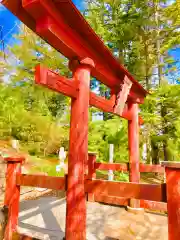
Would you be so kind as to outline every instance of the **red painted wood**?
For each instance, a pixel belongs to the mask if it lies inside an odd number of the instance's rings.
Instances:
[[[115,90],[111,89],[110,94],[110,101],[112,102],[113,106],[115,106],[117,95],[116,97],[116,93]]]
[[[97,96],[95,93],[91,92],[90,93],[90,105],[102,110],[102,111],[112,113],[116,115],[126,119],[129,120],[131,119],[131,116],[127,109],[123,109],[125,110],[120,114],[115,112],[113,107],[114,105],[112,101],[110,100],[108,100],[100,96]],[[139,122],[141,122],[141,119],[139,119]]]
[[[36,75],[36,84],[40,84],[57,92],[59,92],[67,96],[71,97],[76,98],[78,90],[78,86],[75,81],[68,79],[49,70],[46,67],[39,65],[36,68],[35,77]],[[110,100],[108,100],[100,96],[98,96],[94,93],[90,91],[90,105],[100,109],[106,112],[108,112],[113,113],[126,119],[130,120],[131,118],[130,114],[129,114],[127,109],[125,109],[121,115],[114,113],[114,108],[113,109],[114,103]],[[141,122],[140,118],[139,121]]]
[[[180,163],[178,169],[177,162],[174,166],[168,165],[170,166],[167,165],[165,169],[166,171],[167,194],[167,200],[168,218],[168,224],[169,240],[179,240],[180,238]]]
[[[22,234],[20,234],[16,232],[17,233],[13,233],[13,235],[12,240],[39,240],[36,238],[32,237]]]
[[[153,201],[164,202],[166,202],[166,185],[164,184],[142,184],[134,183],[116,182],[112,182],[104,180],[85,180],[85,188],[86,192],[90,193],[94,193],[96,195],[100,195],[100,194],[109,196],[120,197],[128,198],[141,199]]]
[[[106,63],[102,63],[101,59],[97,58],[93,52],[88,50],[88,48],[84,49],[86,45],[83,41],[84,40],[81,40],[81,44],[78,43],[78,37],[75,36],[76,33],[70,34],[72,30],[71,30],[67,36],[67,27],[63,27],[59,28],[59,24],[57,25],[55,20],[52,18],[45,15],[46,16],[39,20],[37,20],[37,33],[44,38],[49,42],[53,42],[54,43],[54,47],[59,50],[59,49],[66,57],[64,48],[62,44],[60,41],[61,39],[65,40],[62,42],[66,42],[69,43],[69,46],[73,45],[72,50],[72,55],[71,59],[75,58],[78,54],[79,59],[83,59],[86,55],[92,58],[96,63],[96,69],[93,69],[92,74],[92,75],[105,84],[107,84],[107,86],[112,87],[121,79],[125,77],[123,75],[122,78],[117,78],[111,71],[109,67]],[[139,103],[143,103],[145,95],[139,95],[135,92],[132,91],[137,91],[137,88],[133,85],[130,91],[128,98]],[[115,87],[118,87],[119,83],[118,85]],[[84,48],[82,46],[83,44]],[[119,88],[120,90],[120,85]]]
[[[138,105],[133,103],[128,103],[129,111],[131,111],[132,116],[132,120],[128,121],[128,133],[129,157],[129,166],[130,170],[129,174],[130,178],[130,182],[134,182],[138,183],[140,181],[139,166],[139,134],[138,115]]]
[[[23,163],[25,160],[25,156],[19,154],[11,151],[8,151],[7,153],[6,151],[7,157],[2,158],[4,159],[4,161],[8,162],[21,163],[19,162]]]
[[[46,0],[42,1],[38,0],[22,0],[23,8],[19,0],[3,0],[3,4],[23,22],[35,32],[70,59],[77,57],[80,59],[87,56],[92,58],[96,62],[97,67],[93,69],[93,75],[102,82],[110,87],[116,88],[123,81],[125,74],[134,83],[130,93],[130,99],[141,102],[147,93],[143,88],[132,76],[116,59],[95,33],[76,8],[71,0],[62,1]],[[50,26],[47,22],[39,18],[44,15],[52,18],[56,21]],[[38,16],[39,20],[37,26],[35,26],[35,20]],[[83,48],[83,57],[81,54]]]
[[[167,212],[167,203],[161,202],[149,201],[145,200],[141,200],[140,203],[140,207],[143,208],[151,210],[157,210],[165,212]]]
[[[78,87],[76,82],[71,79],[67,79],[67,78],[57,74],[54,72],[41,65],[37,65],[36,67],[35,76],[35,82],[55,91],[63,94],[70,97],[75,98],[77,98],[76,97],[78,93]]]
[[[16,231],[17,226],[18,222],[19,205],[20,193],[20,186],[17,186],[16,183],[16,175],[21,172],[20,164],[21,166],[21,161],[20,159],[18,163],[16,158],[16,161],[14,162],[13,163],[11,158],[7,165],[6,182],[5,197],[4,204],[6,207],[7,205],[9,210],[8,217],[8,221],[5,233],[5,240],[11,240],[12,238],[12,233]]]
[[[95,163],[95,169],[98,170],[109,170],[118,171],[122,171],[127,172],[129,168],[128,165],[129,164],[124,163],[120,164],[116,163]]]
[[[128,172],[129,170],[129,164],[125,163],[95,163],[95,169],[98,170],[106,170],[121,171]],[[159,173],[163,173],[165,172],[165,168],[160,165],[153,165],[143,164],[139,164],[139,172],[150,172]]]
[[[23,235],[19,237],[22,239],[20,240],[35,240],[35,238],[28,236]]]
[[[129,156],[129,180],[130,182],[139,183],[140,181],[139,162],[139,133],[138,114],[138,105],[134,103],[128,103],[128,108],[131,113],[132,118],[129,122],[128,120],[128,138]],[[130,206],[136,208],[140,207],[140,202],[137,200],[131,199],[130,202]]]
[[[144,124],[144,121],[140,115],[139,117],[139,124],[140,126]]]
[[[79,93],[76,99],[72,99],[71,108],[70,136],[69,149],[68,171],[67,192],[67,200],[66,223],[66,239],[71,240],[86,240],[86,200],[84,186],[84,166],[88,156],[88,116],[89,98],[90,76],[91,66],[93,65],[87,58],[87,64],[85,60],[74,70],[74,79],[79,85]],[[71,62],[70,66],[74,65]]]
[[[114,107],[114,111],[115,113],[119,113],[121,115],[123,111],[127,101],[130,90],[132,86],[132,80],[131,82],[127,76],[125,76],[123,82],[122,87],[121,85],[121,90],[117,93],[116,98],[115,104]]]
[[[100,194],[96,195],[94,195],[94,201],[98,202],[103,203],[114,205],[123,206],[128,206],[129,202],[129,199],[128,198],[108,196]]]
[[[118,197],[110,196],[99,194],[95,194],[94,197],[94,201],[108,204],[122,206],[128,206],[129,204],[129,198]],[[158,202],[145,200],[140,200],[140,207],[143,208],[150,210],[156,210],[164,212],[167,212],[167,203],[162,202]]]
[[[91,179],[91,180],[96,178],[96,170],[95,166],[96,162],[96,153],[88,153],[88,174],[87,179]],[[88,200],[89,202],[93,202],[95,201],[94,198],[94,194],[92,193],[88,193]]]
[[[163,166],[159,165],[152,165],[144,164],[140,164],[139,167],[139,171],[142,172],[149,172],[160,173],[164,173],[165,172],[165,168]]]
[[[92,193],[88,193],[87,197],[87,201],[90,202],[95,202],[94,194]]]
[[[180,165],[179,164],[180,162],[161,162],[161,165],[164,167],[172,168],[176,168],[179,169]]]
[[[96,164],[96,153],[88,153],[88,179],[95,179],[96,177],[96,166],[95,168]]]
[[[16,182],[17,185],[22,186],[30,186],[34,187],[45,188],[57,190],[65,190],[65,188],[66,182],[64,177],[54,177],[38,175],[33,175],[19,174],[21,175],[17,175]]]

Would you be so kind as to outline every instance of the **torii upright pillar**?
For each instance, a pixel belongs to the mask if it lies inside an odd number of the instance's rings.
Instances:
[[[70,64],[70,68],[72,69],[74,81],[77,83],[79,91],[76,99],[72,99],[71,108],[70,136],[68,168],[67,193],[67,201],[66,224],[66,240],[86,240],[86,199],[84,185],[84,173],[85,163],[87,163],[88,153],[88,118],[89,98],[90,76],[91,68],[94,65],[92,59],[86,59],[82,61],[77,66],[74,60]]]
[[[128,103],[128,108],[131,114],[132,119],[128,121],[128,135],[129,155],[129,180],[130,182],[139,183],[140,181],[139,162],[139,131],[138,112],[138,104],[136,103],[130,103],[132,102]],[[140,206],[140,202],[139,200],[131,199],[130,202],[130,207],[133,208],[139,208]]]
[[[84,176],[85,164],[87,164],[88,154],[88,122],[90,95],[90,82],[91,70],[94,65],[93,60],[86,58],[80,61],[76,60],[71,60],[69,66],[73,73],[73,79],[68,79],[57,74],[51,71],[42,66],[38,65],[36,68],[36,83],[44,86],[57,92],[62,93],[67,96],[71,97],[71,110],[70,133],[68,165],[67,188],[66,201],[67,205],[66,214],[66,229],[65,233],[66,237],[66,240],[86,240],[86,199],[84,185]]]

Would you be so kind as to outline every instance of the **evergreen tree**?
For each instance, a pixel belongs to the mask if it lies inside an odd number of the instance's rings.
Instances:
[[[34,83],[34,70],[36,65],[40,63],[45,65],[53,70],[62,74],[69,74],[67,66],[67,60],[59,53],[32,32],[26,27],[22,25],[19,33],[15,37],[17,41],[12,47],[9,48],[6,62],[2,57],[0,62],[3,67],[1,71],[1,76],[9,81],[1,84],[1,127],[1,138],[7,138],[11,137],[20,140],[24,144],[28,146],[29,151],[33,152],[54,153],[59,149],[59,145],[65,142],[67,148],[67,141],[68,137],[66,123],[65,126],[59,126],[59,122],[64,116],[68,110],[69,100],[64,96],[39,86]]]
[[[171,88],[171,86],[165,86],[166,82],[165,74],[173,70],[165,68],[167,63],[173,60],[168,55],[168,50],[179,43],[178,20],[179,18],[178,1],[175,2],[168,6],[169,1],[161,1],[157,0],[153,1],[142,1],[116,0],[112,1],[102,0],[94,0],[92,1],[88,1],[88,8],[85,15],[90,24],[97,33],[104,41],[108,47],[122,64],[124,64],[127,68],[135,77],[142,84],[149,90],[152,88],[156,91],[154,95],[148,98],[150,102],[141,107],[141,113],[144,117],[146,121],[142,131],[142,142],[145,137],[147,145],[147,163],[153,158],[153,162],[158,163],[160,156],[164,152],[163,159],[168,160],[170,142],[168,139],[171,135],[171,129],[166,125],[169,124],[167,117],[169,114],[168,110],[171,105],[172,107],[171,112],[177,112],[177,107],[170,103],[170,99],[174,97],[177,92],[172,89],[173,93],[169,98],[167,94],[164,95],[163,89]],[[159,99],[167,99],[159,103]],[[175,8],[176,10],[175,16],[173,15]],[[163,85],[159,88],[157,85]],[[169,103],[166,105],[166,100]],[[155,107],[152,108],[153,103]]]

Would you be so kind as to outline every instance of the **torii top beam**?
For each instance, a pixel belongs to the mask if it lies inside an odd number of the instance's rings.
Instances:
[[[80,13],[71,0],[3,0],[2,4],[6,7],[26,25],[56,49],[69,59],[75,58],[80,60],[86,57],[90,58],[95,62],[95,67],[92,72],[93,76],[117,93],[119,92],[126,76],[133,83],[127,100],[139,103],[143,103],[144,98],[147,94],[147,92],[133,77],[115,58],[109,50],[103,43]]]

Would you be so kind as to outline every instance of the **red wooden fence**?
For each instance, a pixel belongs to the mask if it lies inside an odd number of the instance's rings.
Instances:
[[[141,206],[147,207],[155,210],[157,207],[162,210],[166,209],[165,205],[167,201],[168,206],[169,240],[178,240],[180,232],[178,227],[175,231],[174,226],[178,226],[179,222],[179,210],[180,196],[179,192],[180,170],[180,163],[175,164],[171,163],[166,163],[166,172],[167,184],[142,184],[136,183],[114,182],[103,180],[98,180],[94,179],[94,171],[89,170],[89,174],[85,177],[84,184],[85,192],[94,196],[94,201],[127,206],[129,198],[137,199],[141,199]],[[5,197],[5,203],[9,208],[9,218],[5,238],[7,240],[12,239],[12,235],[16,230],[18,215],[18,211],[20,190],[20,186],[29,186],[47,188],[58,190],[67,190],[67,176],[63,177],[53,177],[21,174],[20,169],[21,164],[24,158],[15,156],[16,158],[10,157],[6,160],[8,165],[7,172],[6,192]],[[95,154],[90,154],[89,158],[93,160],[89,166],[95,166]],[[111,167],[113,170],[118,168]],[[24,236],[25,240],[28,237]]]
[[[112,182],[104,180],[95,180],[85,179],[84,186],[85,184],[85,192],[90,193],[97,195],[102,195],[114,197],[122,197],[129,198],[142,199],[154,201],[159,201],[166,202],[166,184],[140,184],[136,183],[116,182]],[[55,177],[31,175],[18,174],[16,180],[16,185],[21,186],[28,186],[46,188],[58,190],[66,190],[65,177]]]
[[[129,163],[102,163],[96,162],[95,165],[95,170],[108,170],[119,171],[128,172],[129,170]],[[141,164],[140,162],[139,167],[139,172],[144,172],[161,173],[165,173],[165,168],[160,165],[155,165]]]
[[[129,163],[102,163],[96,162],[96,154],[90,153],[89,156],[89,166],[88,164],[89,169],[89,173],[88,178],[91,179],[96,179],[96,170],[108,170],[119,171],[128,172],[129,170]],[[97,194],[91,192],[89,193],[88,194],[88,201],[94,201],[111,204],[116,205],[128,206],[130,198],[126,198],[125,195],[120,197],[105,194],[101,192]],[[140,205],[139,207],[151,210],[157,210],[165,212],[167,211],[167,204],[159,201],[158,200],[154,201],[149,199],[146,200],[146,198],[141,198],[144,200],[140,200]],[[165,173],[165,169],[163,166],[159,165],[149,165],[140,163],[139,166],[139,172],[144,172]],[[148,190],[148,184],[146,184]]]

